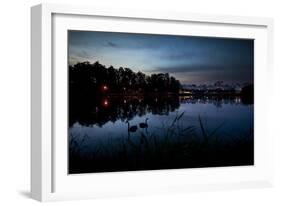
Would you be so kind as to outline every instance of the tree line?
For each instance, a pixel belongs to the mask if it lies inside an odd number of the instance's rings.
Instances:
[[[175,78],[167,73],[160,73],[148,75],[141,72],[140,71],[136,72],[133,71],[129,68],[125,68],[121,67],[117,69],[112,66],[107,67],[101,64],[98,61],[94,63],[86,62],[81,62],[74,65],[69,65],[69,85],[72,92],[83,92],[88,91],[95,92],[102,92],[102,90],[106,90],[111,93],[122,93],[139,92],[143,93],[150,92],[164,92],[179,93],[181,86],[180,82]]]

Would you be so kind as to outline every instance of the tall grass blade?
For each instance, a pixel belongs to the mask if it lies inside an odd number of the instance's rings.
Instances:
[[[178,116],[176,116],[171,125],[170,128],[172,128],[176,122],[178,118]]]
[[[177,118],[177,121],[181,119],[185,112],[186,111],[182,112]]]
[[[194,131],[195,129],[195,127],[193,126],[189,126],[185,128],[181,131],[185,132],[190,131]]]
[[[218,127],[213,130],[213,132],[210,132],[212,133],[208,136],[211,137],[214,135],[215,135],[215,134],[225,123],[224,121],[223,123],[218,126]]]
[[[202,120],[200,114],[199,117],[199,122],[202,134],[205,140],[206,138],[207,140],[208,136],[204,128]]]

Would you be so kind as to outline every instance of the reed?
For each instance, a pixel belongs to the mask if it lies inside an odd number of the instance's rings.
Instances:
[[[225,122],[220,123],[213,131],[207,131],[201,116],[198,115],[199,127],[191,125],[183,127],[181,120],[184,115],[184,111],[176,116],[170,124],[164,125],[160,129],[164,132],[161,134],[140,131],[135,135],[133,139],[124,136],[119,138],[112,139],[106,144],[91,150],[91,155],[88,154],[83,156],[83,151],[85,149],[87,137],[83,137],[82,141],[77,141],[77,137],[71,137],[69,147],[69,165],[70,173],[104,172],[118,171],[139,170],[167,169],[222,166],[252,165],[254,160],[253,136],[252,132],[245,134],[235,138],[222,138],[218,135],[218,131],[224,126]]]

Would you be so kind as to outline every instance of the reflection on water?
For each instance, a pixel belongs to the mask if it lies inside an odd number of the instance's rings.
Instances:
[[[239,97],[217,98],[212,96],[197,98],[189,96],[160,96],[144,97],[129,96],[118,97],[108,96],[101,98],[89,98],[87,102],[79,100],[71,102],[69,115],[69,173],[75,173],[121,171],[136,170],[181,168],[217,166],[253,165],[253,104],[247,104]]]
[[[77,108],[70,108],[70,134],[82,136],[86,135],[95,139],[121,137],[127,135],[128,126],[126,120],[131,125],[138,125],[147,119],[148,129],[150,133],[161,133],[161,128],[166,125],[172,122],[176,115],[184,112],[182,119],[182,124],[189,125],[199,126],[198,117],[200,114],[208,131],[217,127],[219,124],[224,123],[224,126],[219,131],[221,135],[230,136],[234,136],[240,133],[246,132],[253,129],[253,105],[244,104],[240,97],[230,97],[226,98],[208,97],[194,98],[190,96],[180,96],[134,97],[130,96],[126,97],[106,97],[87,103],[82,103],[82,105],[75,105]],[[140,127],[138,131],[142,131]]]
[[[70,127],[75,123],[85,126],[89,126],[96,125],[101,127],[109,121],[114,123],[119,120],[123,121],[130,120],[137,116],[141,117],[148,113],[160,115],[169,115],[170,112],[173,112],[180,107],[180,102],[181,100],[177,97],[160,97],[162,96],[154,97],[140,97],[129,96],[125,97],[105,97],[88,102],[84,102],[80,105],[79,104],[75,105],[70,105]]]

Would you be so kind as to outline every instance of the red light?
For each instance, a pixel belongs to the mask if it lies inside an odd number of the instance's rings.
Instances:
[[[103,90],[107,90],[108,88],[105,84],[103,87]]]
[[[109,104],[107,100],[105,100],[103,104],[105,105],[103,106],[108,106],[108,104]]]

